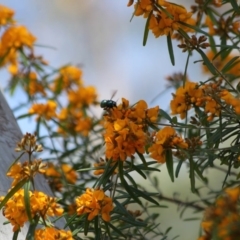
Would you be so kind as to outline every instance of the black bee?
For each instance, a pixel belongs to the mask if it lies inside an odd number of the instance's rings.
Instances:
[[[104,109],[104,110],[108,110],[113,108],[116,107],[117,107],[117,105],[115,101],[111,100],[102,100],[100,104],[100,107]]]

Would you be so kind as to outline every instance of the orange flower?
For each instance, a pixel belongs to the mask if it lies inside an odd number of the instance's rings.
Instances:
[[[71,231],[67,231],[59,229],[58,229],[51,227],[47,227],[43,229],[37,229],[35,232],[34,239],[37,240],[54,240],[58,239],[61,240],[73,240],[72,234]]]
[[[90,221],[94,218],[99,214],[101,214],[102,219],[107,222],[111,221],[110,220],[110,213],[113,209],[112,199],[110,197],[106,196],[103,190],[96,190],[88,188],[87,188],[85,193],[80,196],[76,199],[77,210],[77,214],[80,215],[87,213],[88,215],[88,220]]]
[[[145,18],[148,17],[148,16],[150,12],[153,8],[153,4],[151,0],[141,0],[139,1],[134,6],[135,10],[134,15],[137,16],[143,15]]]
[[[51,163],[50,164],[49,162],[48,167],[45,172],[45,176],[49,179],[49,183],[52,188],[56,191],[60,191],[63,186],[62,181],[62,174],[63,174],[68,183],[72,184],[76,183],[78,176],[76,172],[70,165],[66,164],[62,164],[61,167],[55,166]]]
[[[184,119],[188,110],[191,109],[192,105],[194,104],[198,105],[199,99],[200,99],[204,96],[203,95],[202,89],[199,88],[197,83],[187,81],[184,87],[179,87],[174,95],[174,97],[172,101],[171,99],[170,105],[172,112],[171,114],[180,114],[181,119]]]
[[[70,103],[79,108],[88,106],[91,104],[95,104],[96,102],[97,97],[96,90],[93,86],[83,87],[85,86],[79,86],[78,89],[74,90],[70,90],[68,93],[68,98]]]
[[[23,228],[24,223],[28,221],[28,217],[26,212],[24,200],[24,190],[20,189],[8,200],[4,207],[4,215],[10,222],[13,226],[13,232],[18,231],[22,226]],[[42,216],[40,217],[45,218],[48,216],[61,216],[63,212],[63,209],[56,203],[56,199],[48,196],[41,192],[35,191],[33,192],[29,191],[30,201],[30,210],[33,218],[37,215]],[[3,200],[3,197],[1,197],[1,200]]]
[[[152,30],[152,31],[156,38],[162,35],[172,35],[174,31],[179,29],[180,28],[184,30],[184,31],[188,31],[193,32],[193,30],[182,25],[181,24],[180,22],[184,22],[190,25],[195,25],[195,21],[191,18],[192,14],[185,9],[185,7],[170,3],[170,2],[159,0],[158,4],[165,8],[166,11],[163,11],[159,10],[156,14],[156,15],[153,14],[150,19],[149,25],[149,29]],[[168,14],[165,13],[167,12]]]
[[[36,114],[38,115],[37,119],[39,119],[41,117],[45,118],[46,120],[50,120],[52,118],[57,116],[56,111],[57,103],[52,100],[47,100],[49,101],[45,104],[40,103],[38,104],[33,104],[31,108],[29,109],[29,113],[32,114]]]
[[[28,77],[26,84],[26,87],[25,88],[27,92],[28,92],[30,96],[34,96],[35,94],[40,93],[44,96],[46,96],[46,91],[45,93],[44,87],[42,83],[43,82],[38,81],[37,76],[38,75],[34,72],[30,72],[27,77]]]
[[[52,88],[54,92],[60,92],[63,90],[69,90],[72,85],[75,84],[76,86],[80,86],[83,84],[82,77],[82,71],[78,67],[72,66],[68,66],[61,68],[59,71],[59,75],[55,80]]]
[[[166,155],[166,149],[177,148],[181,148],[185,149],[188,148],[188,144],[180,137],[176,134],[175,130],[171,127],[164,127],[164,128],[160,130],[155,134],[152,146],[148,148],[149,154],[150,152],[150,157],[151,157],[156,160],[160,163],[165,163],[166,159],[165,153]]]
[[[234,240],[239,238],[240,230],[239,232],[240,216],[238,206],[238,202],[240,191],[239,185],[234,188],[229,188],[225,189],[225,193],[217,198],[214,205],[209,207],[205,211],[205,216],[203,220],[201,225],[206,234],[206,235],[202,236],[202,239],[212,239],[211,236],[215,236],[218,239],[223,239]]]
[[[21,163],[20,162],[13,164],[7,173],[6,175],[14,179],[11,185],[13,187],[20,181],[24,179],[33,179],[34,176],[38,173],[42,174],[45,172],[46,164],[41,161],[42,160],[36,160],[36,159],[31,162],[32,163],[27,162]]]
[[[17,51],[22,48],[25,47],[32,49],[33,45],[36,40],[36,38],[28,31],[26,27],[22,26],[11,26],[4,32],[1,38],[0,51],[0,57],[4,59],[3,60],[0,65],[3,65],[10,64],[9,69],[12,74],[16,74],[18,70],[18,63],[17,59],[18,55]]]
[[[0,5],[0,25],[3,26],[9,23],[13,23],[14,22],[13,18],[14,12],[13,10],[2,5]]]
[[[157,119],[159,110],[159,106],[151,109],[147,109],[147,103],[143,100],[138,101],[133,107],[129,108],[129,103],[126,99],[122,99],[122,104],[121,104],[115,108],[109,110],[107,115],[105,115],[105,121],[104,126],[106,130],[104,135],[106,146],[106,158],[114,160],[114,161],[119,160],[125,161],[127,157],[132,157],[136,152],[136,151],[143,154],[145,151],[145,147],[148,137],[147,132],[147,128],[148,124]]]
[[[214,66],[215,66],[220,72],[224,66],[232,59],[236,56],[235,54],[231,54],[227,55],[223,60],[219,54],[215,59],[215,54],[210,49],[206,54],[206,55],[210,61],[212,61]],[[240,63],[239,61],[235,61],[236,64],[232,66],[233,67],[226,72],[228,74],[230,74],[235,76],[239,76],[240,72]],[[202,65],[203,71],[206,74],[210,74],[210,71],[208,69],[206,65]],[[213,59],[214,58],[214,61]]]

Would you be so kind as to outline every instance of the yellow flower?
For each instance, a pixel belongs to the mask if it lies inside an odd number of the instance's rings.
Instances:
[[[27,92],[28,92],[30,96],[34,96],[35,94],[40,93],[44,96],[46,96],[46,91],[45,93],[44,87],[42,83],[43,82],[38,81],[37,76],[38,75],[34,72],[30,72],[27,77],[28,79],[26,83],[26,87],[25,88]]]
[[[74,105],[74,106],[79,108],[83,107],[87,107],[91,104],[95,104],[97,99],[97,95],[96,90],[93,86],[83,87],[85,86],[79,86],[78,89],[74,90],[69,90],[68,95],[69,102]]]
[[[210,61],[212,61],[214,66],[220,71],[221,71],[224,66],[232,59],[238,55],[231,54],[227,55],[223,60],[219,54],[216,58],[214,58],[215,54],[215,53],[210,50],[206,53],[206,55]],[[236,76],[239,76],[240,72],[240,62],[238,61],[235,62],[237,63],[233,65],[226,73]],[[204,74],[211,74],[211,73],[208,69],[206,65],[203,64],[202,66]]]
[[[129,103],[126,99],[122,99],[122,104],[110,110],[107,115],[104,116],[105,121],[104,126],[106,130],[104,135],[106,146],[106,158],[108,159],[125,161],[127,157],[132,157],[136,152],[136,151],[143,154],[145,151],[145,144],[146,146],[148,136],[147,131],[148,124],[156,120],[158,116],[159,108],[157,107],[150,109],[148,109],[147,103],[143,100],[138,101],[133,107],[129,107]]]
[[[52,88],[54,92],[60,92],[63,90],[69,90],[72,85],[80,86],[83,84],[82,77],[82,71],[78,67],[72,66],[67,66],[65,67],[64,67],[59,70],[59,75],[54,81]]]
[[[193,30],[182,25],[181,24],[180,22],[184,22],[190,25],[195,25],[195,21],[191,18],[192,14],[185,9],[185,7],[179,5],[173,4],[169,2],[160,0],[158,4],[165,8],[166,12],[164,11],[158,11],[156,15],[153,14],[150,19],[149,25],[149,29],[152,30],[152,31],[156,38],[162,35],[172,35],[174,31],[179,29],[180,28],[184,30],[184,31],[188,31],[193,32]],[[165,13],[168,12],[168,14]]]
[[[225,191],[230,199],[231,201],[236,203],[238,201],[240,193],[240,189],[239,186],[234,188],[229,188],[225,189]]]
[[[72,234],[71,231],[61,230],[63,229],[58,229],[51,227],[47,227],[43,229],[37,229],[35,232],[34,239],[37,240],[57,240],[55,239],[62,240],[73,240]]]
[[[61,191],[62,186],[63,188],[62,179],[62,174],[64,174],[64,178],[66,179],[68,183],[72,184],[76,183],[78,177],[77,173],[70,165],[66,164],[62,164],[60,170],[60,167],[56,166],[49,162],[48,167],[45,172],[45,176],[49,179],[49,183],[53,190],[54,189],[56,191]]]
[[[45,104],[41,104],[43,103],[37,104],[33,104],[31,108],[29,109],[29,113],[32,114],[36,114],[38,115],[37,119],[39,119],[41,117],[45,118],[46,120],[50,120],[50,119],[55,117],[57,116],[56,111],[56,109],[57,105],[55,101],[50,100]]]
[[[150,156],[151,157],[161,163],[165,163],[166,159],[166,156],[165,156],[167,148],[168,149],[177,148],[181,148],[185,149],[188,148],[188,144],[180,137],[176,134],[175,130],[171,127],[164,127],[164,128],[158,131],[155,135],[153,143],[148,149]]]
[[[149,16],[148,15],[153,8],[153,4],[151,0],[139,0],[134,6],[135,10],[134,15],[137,16],[144,15],[145,18]]]
[[[32,163],[27,162],[21,163],[19,162],[14,164],[9,170],[6,175],[14,179],[11,185],[13,187],[20,181],[24,179],[31,179],[38,173],[43,174],[45,171],[46,164],[41,161],[42,160],[36,160],[36,159],[31,162]]]
[[[90,221],[96,217],[97,215],[101,214],[102,219],[107,222],[111,221],[110,220],[110,213],[113,209],[112,199],[109,197],[105,195],[104,191],[99,189],[97,190],[87,188],[85,193],[80,196],[76,198],[77,212],[78,216],[87,213],[88,215],[88,220]]]
[[[14,22],[13,18],[14,14],[14,11],[13,10],[2,5],[0,5],[0,25],[3,26],[9,23],[13,23]]]
[[[20,229],[20,227],[23,227],[24,223],[28,221],[28,217],[26,212],[24,200],[24,190],[20,189],[8,200],[4,207],[4,215],[10,222],[13,226],[13,230],[14,232]],[[29,190],[30,202],[30,210],[33,218],[37,215],[42,216],[40,217],[45,218],[48,216],[58,216],[62,215],[63,211],[63,209],[56,203],[56,199],[48,196],[41,192],[35,191],[33,193]]]
[[[26,27],[22,26],[11,26],[4,32],[1,38],[0,51],[0,58],[3,58],[3,61],[1,61],[1,66],[5,65],[10,64],[9,69],[12,74],[16,74],[18,70],[18,60],[17,62],[18,54],[18,50],[24,48],[22,47],[27,47],[31,49],[32,49],[33,45],[36,40],[36,38],[28,31]]]

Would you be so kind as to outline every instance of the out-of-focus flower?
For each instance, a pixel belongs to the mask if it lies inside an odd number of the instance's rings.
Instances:
[[[72,105],[70,105],[69,108],[62,108],[60,112],[57,117],[59,120],[59,125],[58,132],[61,134],[66,135],[69,133],[74,135],[76,134],[80,134],[84,136],[87,136],[91,130],[93,125],[92,119],[86,115],[86,112],[83,112],[80,108],[76,108]]]
[[[20,181],[24,179],[28,179],[32,180],[33,178],[37,173],[44,174],[46,170],[46,163],[42,163],[42,161],[40,160],[34,160],[30,162],[19,163],[19,162],[12,165],[6,175],[9,177],[13,178],[13,181],[11,185],[13,187]]]
[[[37,139],[35,134],[26,133],[23,137],[20,142],[17,143],[17,147],[15,149],[16,152],[21,152],[21,151],[25,152],[29,154],[32,154],[34,152],[39,152],[43,151],[43,148],[41,144],[37,144]]]
[[[208,207],[205,211],[204,218],[201,225],[206,235],[201,236],[198,240],[207,239],[213,239],[226,240],[224,239],[233,240],[238,239],[240,232],[239,228],[240,220],[240,215],[239,210],[237,205],[240,193],[240,189],[238,185],[237,187],[233,188],[228,188],[225,190],[223,195],[218,198],[213,206]]]
[[[47,195],[42,192],[35,191],[33,192],[29,191],[30,201],[30,210],[33,218],[37,215],[45,219],[46,217],[61,216],[63,212],[63,210],[57,203],[55,198],[47,196]],[[25,206],[24,197],[24,190],[20,189],[8,200],[4,207],[4,215],[10,222],[13,226],[13,230],[14,232],[19,230],[28,220],[28,218]],[[5,198],[1,196],[0,201],[1,201]]]
[[[230,54],[223,59],[222,60],[220,55],[219,55],[215,58],[214,59],[215,55],[214,52],[210,50],[211,51],[207,51],[206,55],[210,61],[212,61],[214,66],[220,71],[221,71],[226,64],[237,55],[231,54]],[[240,62],[238,61],[236,61],[234,65],[225,73],[230,74],[234,76],[239,76],[240,74]],[[203,71],[206,74],[211,74],[209,70],[206,65],[202,65]]]
[[[150,152],[150,157],[151,157],[156,160],[160,163],[165,163],[166,161],[166,150],[181,148],[184,149],[188,148],[188,145],[186,141],[176,134],[176,131],[171,127],[164,127],[164,128],[158,131],[154,136],[153,142],[152,146],[148,148],[149,154]]]
[[[64,178],[68,183],[72,184],[76,183],[78,177],[77,173],[70,165],[66,164],[62,164],[61,167],[55,165],[51,163],[49,163],[48,166],[45,171],[45,176],[48,178],[51,188],[55,190],[56,191],[61,191],[62,187],[63,187],[62,178]]]
[[[63,90],[65,91],[70,89],[73,86],[71,85],[75,85],[79,87],[83,85],[82,74],[82,70],[77,67],[73,66],[65,66],[67,67],[62,67],[59,71],[59,76],[54,80],[54,84],[52,87],[53,91],[56,92],[60,92]]]
[[[0,5],[0,26],[3,26],[9,23],[14,23],[13,17],[14,15],[14,11],[11,9],[2,5]]]
[[[48,100],[46,104],[40,103],[33,104],[31,108],[29,109],[29,113],[32,114],[38,114],[37,119],[41,118],[45,118],[47,120],[51,120],[49,119],[53,118],[57,116],[56,111],[57,106],[56,102],[52,100]]]
[[[185,31],[190,32],[194,32],[194,30],[183,25],[179,22],[183,22],[186,23],[190,25],[195,25],[195,22],[193,18],[191,18],[192,14],[191,12],[187,12],[187,11],[184,6],[177,5],[163,0],[159,0],[158,3],[162,7],[164,7],[165,11],[160,10],[156,12],[156,15],[152,14],[149,24],[149,29],[152,30],[153,34],[157,37],[164,35],[171,35],[172,37],[173,32],[179,29],[183,29]]]
[[[9,64],[9,70],[12,74],[16,74],[18,71],[18,50],[20,50],[25,47],[32,49],[33,45],[36,40],[36,38],[28,31],[26,27],[22,26],[11,26],[4,32],[1,38],[0,49],[0,57],[4,60],[0,62],[2,66]]]
[[[46,93],[43,85],[42,82],[37,79],[37,74],[34,72],[30,72],[26,77],[27,79],[25,88],[27,92],[28,92],[30,96],[34,96],[35,94],[40,93],[44,96],[46,96]]]
[[[72,234],[71,231],[61,230],[63,229],[58,229],[51,227],[47,227],[43,229],[37,229],[35,232],[34,239],[37,240],[57,240],[55,239],[62,240],[73,240]]]
[[[99,189],[95,190],[93,189],[87,188],[85,193],[80,196],[76,198],[77,211],[77,215],[88,214],[88,220],[90,221],[100,214],[103,220],[107,222],[111,221],[110,220],[110,213],[113,209],[112,199],[109,197],[105,195],[104,191]]]

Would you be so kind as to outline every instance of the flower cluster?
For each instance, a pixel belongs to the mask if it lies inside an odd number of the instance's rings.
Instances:
[[[64,107],[61,108],[57,118],[59,121],[58,133],[65,135],[70,134],[77,135],[75,134],[80,134],[86,137],[89,133],[92,128],[93,124],[92,119],[88,115],[87,109],[92,105],[97,104],[97,96],[96,89],[92,86],[84,86],[82,78],[82,71],[78,67],[72,66],[66,66],[58,70],[58,75],[55,79],[51,89],[55,94],[66,93],[68,100],[68,104]]]
[[[198,238],[198,240],[209,240],[213,239],[226,240],[226,239],[230,240],[234,240],[239,238],[240,232],[239,226],[240,222],[240,215],[237,202],[239,198],[240,190],[239,186],[234,188],[229,188],[225,190],[225,194],[219,197],[216,201],[214,205],[206,209],[204,218],[201,225],[205,233],[206,234]]]
[[[2,61],[1,62],[1,66],[9,65],[9,70],[13,75],[17,74],[18,70],[18,59],[19,51],[22,51],[24,47],[25,48],[32,50],[34,42],[36,41],[36,38],[28,31],[26,27],[14,25],[12,18],[14,12],[2,6],[0,8],[0,15],[3,14],[1,21],[4,25],[8,22],[10,26],[7,27],[2,34],[1,38],[0,53],[0,57],[4,60]]]
[[[30,209],[32,217],[38,216],[44,219],[48,216],[50,217],[57,216],[61,216],[63,212],[63,210],[57,203],[55,198],[48,196],[42,192],[35,191],[33,192],[29,191],[30,203]],[[28,217],[25,205],[24,198],[24,190],[20,189],[9,199],[5,205],[3,213],[4,213],[4,215],[10,222],[13,226],[13,231],[16,231],[20,229],[20,227],[23,227],[24,223],[28,221]],[[5,198],[1,196],[0,201],[1,201]]]
[[[205,24],[209,29],[209,34],[213,36],[217,36],[217,35],[221,37],[225,37],[229,39],[230,39],[230,33],[239,34],[240,30],[239,16],[235,17],[229,17],[226,19],[225,19],[222,17],[218,18],[220,19],[215,19],[215,21],[211,21],[213,20],[208,16],[206,16]]]
[[[190,32],[194,32],[191,28],[184,26],[181,22],[191,25],[195,25],[195,21],[192,17],[192,13],[187,11],[184,6],[182,6],[163,0],[140,0],[134,5],[135,9],[134,15],[138,16],[143,15],[147,17],[151,14],[148,28],[152,31],[156,38],[163,35],[168,35],[172,36],[173,32],[181,29]],[[128,6],[130,6],[134,3],[130,0]]]
[[[16,152],[20,152],[22,151],[27,153],[31,155],[34,152],[39,152],[43,151],[42,145],[41,144],[37,144],[37,139],[35,134],[26,133],[23,137],[19,143],[17,143],[17,147],[15,149]]]
[[[82,76],[82,71],[78,67],[72,66],[68,65],[70,66],[66,66],[61,68],[60,67],[59,74],[55,80],[53,85],[52,88],[53,91],[58,93],[62,91],[63,90],[69,90],[72,86],[73,85],[79,86],[83,85]]]
[[[13,181],[11,185],[13,187],[20,181],[25,179],[26,180],[32,180],[34,176],[38,173],[42,174],[45,173],[46,169],[46,163],[42,163],[42,161],[40,160],[34,160],[30,162],[18,163],[20,162],[13,164],[7,173],[7,176],[13,178]]]
[[[111,221],[110,220],[110,213],[113,209],[112,199],[109,197],[105,195],[104,191],[99,189],[95,190],[93,189],[87,188],[85,193],[80,196],[76,198],[77,214],[80,215],[84,214],[88,214],[88,218],[86,218],[90,221],[98,215],[101,214],[102,219],[107,222]]]
[[[240,114],[240,110],[239,103],[240,105],[240,100],[232,94],[226,89],[221,86],[222,81],[221,78],[218,82],[200,85],[197,83],[187,81],[184,87],[179,87],[176,92],[173,96],[173,99],[170,104],[173,115],[179,114],[182,120],[185,118],[188,111],[193,107],[198,107],[203,108],[207,116],[207,121],[212,121],[215,116],[219,116],[221,112],[225,107],[226,105],[230,106],[235,114]]]
[[[27,79],[27,83],[25,87],[25,89],[29,95],[29,96],[33,96],[39,93],[44,96],[46,96],[46,92],[44,88],[43,82],[39,80],[37,75],[36,72],[31,71],[31,72],[28,73],[26,77]]]
[[[0,5],[0,26],[4,26],[10,23],[10,24],[13,23],[14,23],[14,18],[13,20],[14,13],[15,12],[11,9],[2,5]]]
[[[206,55],[208,58],[213,64],[218,71],[221,71],[226,64],[230,62],[234,57],[237,57],[237,55],[233,54],[229,54],[223,58],[219,55],[215,57],[216,54],[212,51],[211,50],[206,52]],[[240,61],[235,61],[235,64],[230,68],[225,71],[226,74],[229,74],[235,76],[239,76],[240,72]],[[209,70],[206,65],[202,65],[203,72],[206,74],[211,74]]]
[[[72,234],[71,231],[66,231],[61,229],[57,229],[52,227],[47,227],[43,229],[37,229],[35,232],[34,239],[37,240],[57,240],[55,239],[64,240],[73,240]]]
[[[164,128],[160,130],[156,133],[154,134],[154,138],[152,146],[148,149],[150,156],[151,157],[156,160],[160,163],[165,163],[166,161],[166,150],[169,149],[177,148],[186,149],[188,148],[188,145],[186,141],[176,134],[176,131],[171,127],[164,127]]]
[[[37,119],[42,118],[46,119],[44,120],[49,120],[57,116],[56,112],[57,104],[56,102],[52,100],[48,100],[46,104],[40,103],[33,104],[31,108],[29,109],[29,113],[32,114],[38,114]]]
[[[61,168],[52,164],[53,163],[49,163],[48,166],[48,167],[45,172],[45,175],[48,179],[50,185],[52,189],[53,189],[56,191],[61,191],[61,190],[63,186],[62,181],[63,176],[64,174],[64,178],[68,183],[72,184],[75,184],[77,180],[78,176],[76,172],[70,165],[66,164],[62,164],[61,167]]]
[[[104,126],[106,130],[104,137],[106,145],[106,158],[108,159],[125,161],[127,157],[131,157],[137,152],[141,153],[141,154],[145,153],[145,147],[148,139],[148,135],[147,128],[148,124],[156,122],[158,116],[159,108],[158,106],[153,108],[148,109],[147,103],[143,100],[138,101],[133,107],[129,107],[129,103],[126,99],[122,99],[122,104],[115,108],[110,109],[105,116],[105,121]]]

